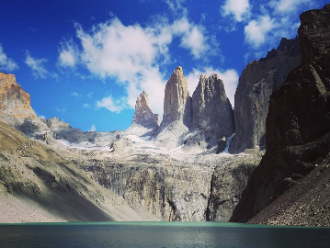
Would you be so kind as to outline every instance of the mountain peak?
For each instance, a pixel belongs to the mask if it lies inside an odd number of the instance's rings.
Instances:
[[[154,128],[158,125],[159,117],[157,114],[153,114],[153,113],[151,109],[148,97],[148,95],[146,92],[142,91],[142,92],[139,96],[136,101],[135,109],[135,113],[133,119],[132,124],[137,124],[147,128]]]
[[[17,122],[23,122],[27,118],[32,119],[36,119],[37,117],[36,113],[35,113],[30,104],[31,102],[29,94],[25,92],[22,88],[16,81],[15,75],[11,74],[7,74],[0,72],[0,113],[1,119],[7,123],[11,124],[12,121]]]
[[[163,120],[161,126],[164,127],[175,121],[181,121],[187,126],[189,126],[191,122],[192,114],[191,98],[189,94],[187,81],[184,77],[182,67],[178,66],[170,77],[166,84],[165,89],[164,107],[164,111]]]

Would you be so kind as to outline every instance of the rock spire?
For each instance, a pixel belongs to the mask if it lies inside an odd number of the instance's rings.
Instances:
[[[164,110],[163,119],[161,125],[162,128],[167,126],[171,123],[175,121],[180,121],[189,128],[192,120],[192,110],[191,97],[189,96],[188,85],[184,77],[182,67],[178,66],[170,77],[166,84],[165,91],[164,106]]]
[[[158,126],[159,124],[159,117],[157,114],[153,114],[149,103],[148,94],[143,91],[139,96],[136,101],[134,117],[133,118],[132,124],[137,124],[147,128],[154,128]]]
[[[234,122],[232,105],[226,95],[224,85],[222,81],[217,74],[213,74],[208,78],[202,74],[200,77],[199,82],[197,87],[193,94],[192,99],[193,119],[192,123],[192,127],[200,129],[211,134],[218,140],[224,137],[228,137],[234,133]]]

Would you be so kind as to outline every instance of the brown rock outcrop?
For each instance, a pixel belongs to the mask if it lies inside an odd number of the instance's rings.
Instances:
[[[153,113],[150,106],[149,102],[148,95],[143,91],[137,99],[136,101],[134,117],[133,118],[132,124],[137,124],[147,128],[155,128],[159,126],[159,115]]]
[[[17,84],[15,76],[12,74],[7,74],[0,72],[0,118],[6,123],[12,125],[17,124],[17,122],[21,123],[27,118],[32,119],[36,119],[37,117],[36,113],[35,113],[30,104],[31,103],[29,94],[25,92],[19,84]]]
[[[167,126],[171,123],[175,121],[180,121],[189,128],[191,123],[192,117],[192,110],[191,97],[189,96],[188,85],[184,77],[182,67],[178,66],[170,77],[166,84],[165,90],[164,107],[163,119],[161,125],[161,129]]]
[[[200,77],[199,82],[197,87],[193,94],[192,99],[193,118],[192,125],[192,129],[197,129],[202,130],[204,134],[208,134],[209,137],[208,142],[214,145],[218,144],[218,140],[222,139],[223,137],[227,138],[234,133],[235,128],[234,124],[233,111],[232,106],[229,100],[226,95],[223,82],[217,74],[213,74],[208,78],[202,74]]]
[[[252,149],[258,147],[262,148],[265,146],[266,118],[268,113],[269,101],[271,94],[280,87],[282,83],[286,80],[288,73],[293,69],[300,65],[301,59],[299,44],[299,39],[289,40],[283,38],[280,43],[277,50],[274,49],[267,53],[267,57],[248,64],[242,73],[239,79],[239,83],[235,93],[235,108],[234,112],[235,124],[235,134],[229,148],[229,153],[238,153],[242,152],[246,149]]]
[[[266,142],[267,151],[260,164],[253,173],[240,201],[235,210],[231,221],[245,222],[257,214],[291,187],[297,184],[298,180],[304,177],[318,165],[323,164],[327,165],[330,161],[329,155],[330,147],[330,58],[330,3],[320,10],[311,10],[300,15],[301,25],[298,30],[303,60],[301,66],[290,72],[287,79],[282,85],[280,89],[272,94],[270,101],[269,112],[266,123],[267,127]],[[291,202],[296,205],[307,208],[300,202]],[[330,211],[326,209],[325,214],[329,215]],[[295,196],[290,199],[297,199]]]

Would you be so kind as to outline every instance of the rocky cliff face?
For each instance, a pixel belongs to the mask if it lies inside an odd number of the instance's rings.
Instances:
[[[17,84],[15,76],[11,74],[5,74],[0,71],[0,118],[3,122],[12,126],[19,130],[30,137],[37,137],[41,139],[43,134],[49,130],[46,124],[38,117],[34,111],[31,106],[30,95],[23,90],[21,86]]]
[[[249,179],[253,171],[258,165],[262,156],[263,152],[261,152],[251,154],[247,157],[233,157],[223,162],[216,167],[212,175],[211,184],[210,196],[208,200],[208,205],[206,211],[206,220],[211,221],[218,221],[225,222],[229,220],[232,215],[234,209],[238,203],[241,198],[241,195],[246,186]]]
[[[102,160],[98,159],[87,159],[81,162],[77,161],[80,168],[87,172],[91,173],[92,177],[100,184],[121,196],[132,206],[140,204],[151,213],[164,220],[175,221],[228,221],[237,203],[241,197],[241,194],[253,170],[260,161],[260,155],[252,154],[247,157],[224,157],[212,162],[202,158],[198,162],[186,162],[174,159],[168,155],[136,154],[128,156],[122,153],[120,156],[112,157],[108,157]],[[218,165],[214,171],[213,165]],[[75,161],[75,158],[69,159]]]
[[[0,72],[0,115],[1,119],[7,123],[12,125],[24,122],[25,119],[36,119],[37,116],[31,106],[30,95],[23,90],[21,86],[17,84],[15,76],[11,74],[7,74]]]
[[[208,202],[210,191],[212,168],[204,165],[187,163],[173,159],[167,155],[134,154],[128,157],[124,155],[113,158],[103,160],[91,160],[83,162],[79,167],[92,174],[94,179],[105,187],[110,189],[117,194],[124,197],[127,202],[132,206],[140,204],[151,213],[164,220],[171,221],[200,221],[205,220],[205,214]]]
[[[171,123],[175,121],[179,121],[188,127],[190,127],[192,118],[192,114],[191,97],[189,96],[188,85],[184,77],[182,67],[178,66],[170,77],[167,83],[165,88],[164,109],[163,119],[161,124],[161,128],[168,126]]]
[[[142,127],[149,128],[153,129],[158,127],[159,125],[160,120],[158,115],[153,113],[150,106],[149,102],[148,95],[143,91],[138,98],[137,98],[135,107],[135,111],[132,123],[133,124],[141,125]]]
[[[330,27],[330,3],[320,10],[311,10],[300,15],[301,25],[298,30],[303,56],[302,65],[290,72],[287,79],[283,84],[280,89],[273,93],[270,100],[269,112],[266,123],[267,127],[266,141],[267,151],[260,164],[253,173],[240,201],[235,210],[231,221],[247,221],[258,213],[292,186],[296,185],[298,181],[320,164],[329,164],[329,157],[330,143],[329,139],[330,127]],[[292,202],[292,204],[299,204],[299,202]],[[325,210],[328,215],[329,210]]]
[[[235,108],[234,112],[235,124],[235,135],[231,143],[229,150],[230,153],[238,153],[242,152],[246,149],[252,149],[258,147],[264,148],[265,144],[266,122],[268,111],[270,95],[281,86],[287,77],[289,72],[300,64],[301,60],[299,44],[299,39],[289,40],[283,38],[278,48],[268,52],[267,57],[248,64],[239,79],[239,83],[235,95]]]
[[[212,74],[209,78],[201,75],[198,85],[192,96],[192,105],[193,113],[192,130],[199,130],[209,138],[204,139],[211,145],[217,145],[218,141],[223,137],[227,138],[234,133],[234,125],[233,110],[230,102],[226,95],[223,82],[216,74]]]

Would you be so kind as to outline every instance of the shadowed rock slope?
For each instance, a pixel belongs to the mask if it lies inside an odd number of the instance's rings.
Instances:
[[[329,190],[325,181],[328,176],[328,171],[330,147],[330,27],[330,3],[322,9],[308,11],[301,14],[301,25],[298,30],[303,60],[301,66],[291,72],[279,90],[273,93],[270,100],[269,112],[266,123],[267,127],[266,143],[267,151],[260,164],[253,173],[240,201],[235,210],[231,221],[246,222],[278,198],[277,204],[283,204],[278,219],[283,220],[275,223],[282,224],[315,224],[311,215],[317,215],[319,219],[328,219],[329,213],[329,201],[322,197],[327,197]],[[272,223],[269,213],[254,219],[264,223]],[[286,218],[286,209],[292,211],[298,208],[297,214]],[[294,185],[283,197],[277,198]],[[321,207],[317,211],[313,208],[317,206]],[[319,201],[320,206],[314,202]],[[320,224],[325,225],[323,220]],[[312,174],[308,175],[312,170]],[[288,222],[284,221],[287,218]]]
[[[225,140],[234,133],[235,125],[234,126],[233,110],[230,102],[226,95],[223,82],[217,74],[212,74],[208,79],[205,75],[201,75],[196,89],[193,94],[192,99],[193,120],[191,130],[197,133],[188,138],[185,145],[189,145],[189,143],[197,143],[205,142],[208,146],[204,147],[208,149],[213,146],[217,145],[219,140],[223,139]],[[226,147],[222,147],[221,152]],[[198,139],[199,135],[203,137]]]
[[[89,178],[72,163],[62,157],[52,150],[36,142],[29,139],[24,135],[18,131],[2,122],[0,122],[0,205],[1,212],[0,217],[0,222],[31,222],[54,221],[102,221],[125,220],[136,220],[157,219],[141,208],[138,213],[127,204],[124,199],[105,189]]]
[[[242,73],[239,79],[239,83],[235,93],[235,108],[234,112],[235,124],[235,134],[229,148],[229,153],[238,153],[242,152],[246,149],[253,149],[257,147],[264,148],[265,144],[266,122],[266,118],[268,113],[269,101],[271,94],[280,87],[282,83],[286,80],[288,73],[293,69],[300,65],[301,60],[299,43],[299,39],[289,40],[283,38],[280,43],[277,50],[274,49],[269,52],[266,57],[248,64]]]

